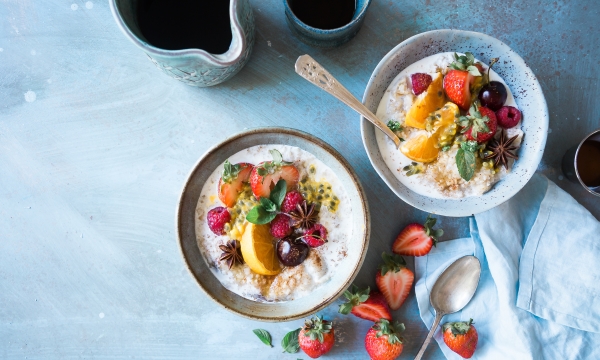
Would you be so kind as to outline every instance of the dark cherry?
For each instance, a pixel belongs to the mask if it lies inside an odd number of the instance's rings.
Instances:
[[[279,259],[282,264],[289,267],[293,267],[298,265],[302,263],[307,257],[309,253],[309,247],[303,242],[299,239],[296,239],[292,237],[288,237],[278,241],[276,247],[277,251],[277,255]]]
[[[499,110],[504,104],[507,98],[507,91],[505,87],[501,82],[495,81],[491,81],[482,87],[478,95],[478,99],[480,100],[481,104],[489,108],[494,111]]]

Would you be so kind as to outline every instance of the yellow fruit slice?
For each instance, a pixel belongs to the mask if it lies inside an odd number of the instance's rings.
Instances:
[[[427,163],[436,160],[440,149],[436,147],[437,141],[437,136],[428,136],[427,134],[423,133],[403,143],[400,149],[402,153],[410,159],[417,162]]]
[[[249,223],[246,227],[242,236],[241,245],[241,250],[244,260],[253,272],[263,275],[276,275],[281,271],[274,244],[274,240],[270,233],[268,225],[258,225]]]
[[[441,73],[438,73],[425,92],[419,95],[407,113],[405,120],[405,125],[416,128],[422,129],[426,129],[426,120],[429,114],[441,108],[445,101],[445,97],[443,89],[443,77]]]

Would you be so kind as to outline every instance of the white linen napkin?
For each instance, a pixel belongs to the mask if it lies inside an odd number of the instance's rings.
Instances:
[[[434,311],[429,302],[429,293],[439,274],[456,259],[465,255],[474,255],[481,261],[482,269],[478,290],[469,304],[460,312],[445,316],[441,323],[473,318],[479,337],[477,349],[472,359],[600,359],[600,223],[569,195],[543,176],[536,174],[528,184],[508,202],[470,219],[471,237],[441,243],[426,256],[415,258],[416,294],[421,317],[429,329],[434,319]],[[439,327],[434,336],[447,359],[462,359],[443,343]]]

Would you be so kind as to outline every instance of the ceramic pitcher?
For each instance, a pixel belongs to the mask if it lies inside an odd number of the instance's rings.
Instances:
[[[206,87],[222,83],[236,74],[247,62],[253,47],[254,39],[254,19],[251,7],[248,0],[230,0],[229,15],[232,34],[232,41],[228,50],[223,54],[216,55],[200,49],[167,50],[155,47],[148,43],[142,34],[136,19],[136,12],[137,0],[110,0],[110,7],[118,25],[124,33],[133,43],[144,51],[152,62],[166,74],[189,85],[200,87]]]

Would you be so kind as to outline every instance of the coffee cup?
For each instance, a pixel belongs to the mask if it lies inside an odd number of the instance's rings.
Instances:
[[[596,196],[600,196],[600,129],[598,129],[585,137],[579,144],[569,149],[562,158],[562,170],[565,176],[570,180],[574,182],[579,182],[587,191]]]

